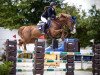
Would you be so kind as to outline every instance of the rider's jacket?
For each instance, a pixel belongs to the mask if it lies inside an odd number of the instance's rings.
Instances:
[[[49,6],[41,16],[47,19],[50,18],[56,18],[56,13],[54,8],[50,6]]]

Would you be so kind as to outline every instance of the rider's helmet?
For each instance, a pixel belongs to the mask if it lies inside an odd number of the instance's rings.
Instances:
[[[51,1],[50,6],[56,6],[58,4],[56,2],[52,2]]]

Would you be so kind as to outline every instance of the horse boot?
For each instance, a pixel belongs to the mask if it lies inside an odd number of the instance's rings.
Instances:
[[[47,33],[47,24],[45,23],[43,28],[43,32],[46,33]]]

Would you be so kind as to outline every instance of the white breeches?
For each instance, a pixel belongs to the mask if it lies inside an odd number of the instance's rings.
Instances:
[[[47,19],[41,16],[41,20],[46,23],[47,23]]]

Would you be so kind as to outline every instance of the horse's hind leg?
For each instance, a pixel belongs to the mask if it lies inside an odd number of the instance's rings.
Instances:
[[[26,44],[25,43],[23,44],[24,48],[24,55],[26,53],[27,47],[26,49]]]
[[[18,43],[19,47],[20,50],[20,46],[23,46],[24,48],[24,52],[26,52],[27,48],[26,49],[26,44],[23,39],[19,39],[19,45]]]
[[[36,38],[32,38],[30,41],[30,43],[35,43]]]
[[[21,47],[23,43],[22,39],[17,40],[19,41],[18,46],[20,50],[20,46]]]

